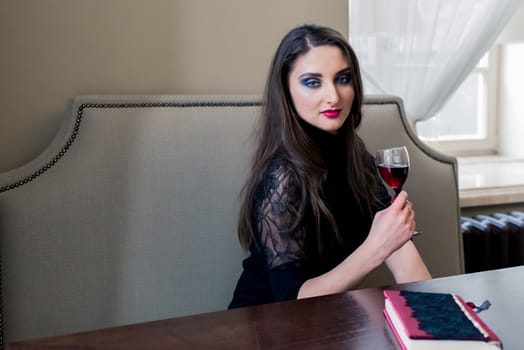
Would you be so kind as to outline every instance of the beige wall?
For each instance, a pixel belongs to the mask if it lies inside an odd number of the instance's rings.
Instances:
[[[314,22],[332,27],[347,35],[348,19],[348,0],[88,0],[0,0],[0,172],[9,170],[30,160],[46,146],[56,131],[68,97],[80,94],[199,94],[258,93],[262,91],[269,62],[279,40],[291,28],[299,24]]]

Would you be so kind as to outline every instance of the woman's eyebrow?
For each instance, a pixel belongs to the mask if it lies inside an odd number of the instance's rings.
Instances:
[[[342,69],[335,74],[338,75],[346,73],[350,73],[351,72],[350,67],[345,67],[347,68]]]
[[[322,77],[322,74],[318,73],[311,72],[307,72],[302,74],[297,78],[310,77],[318,77],[318,78]]]
[[[307,73],[303,73],[298,77],[299,79],[305,77],[314,77],[321,78],[323,74],[319,73],[311,72],[305,72]],[[351,71],[349,66],[338,71],[335,75],[337,76],[341,74],[350,73]]]

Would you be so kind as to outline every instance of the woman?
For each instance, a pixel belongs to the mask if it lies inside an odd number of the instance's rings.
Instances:
[[[239,237],[243,246],[250,251],[250,255],[243,263],[244,270],[238,282],[230,308],[343,292],[355,287],[374,269],[385,262],[398,283],[431,278],[411,238],[415,225],[415,215],[406,192],[402,192],[390,206],[391,199],[378,177],[372,158],[356,131],[361,121],[362,83],[356,55],[341,34],[329,28],[313,25],[306,25],[294,29],[283,38],[272,61],[265,91],[262,115],[257,135],[257,145],[252,161],[251,172],[243,191],[238,228]]]

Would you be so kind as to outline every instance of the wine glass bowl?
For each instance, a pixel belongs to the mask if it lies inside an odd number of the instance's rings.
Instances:
[[[376,153],[376,163],[380,174],[383,179],[394,191],[396,196],[400,193],[409,173],[409,156],[406,146],[396,147],[378,150]]]

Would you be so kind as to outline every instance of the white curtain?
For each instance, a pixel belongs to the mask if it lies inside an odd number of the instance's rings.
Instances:
[[[435,115],[472,70],[486,51],[492,46],[497,37],[523,0],[349,0],[350,42],[359,57],[366,93],[378,93],[393,94],[402,98],[408,116],[413,122],[427,119]]]

